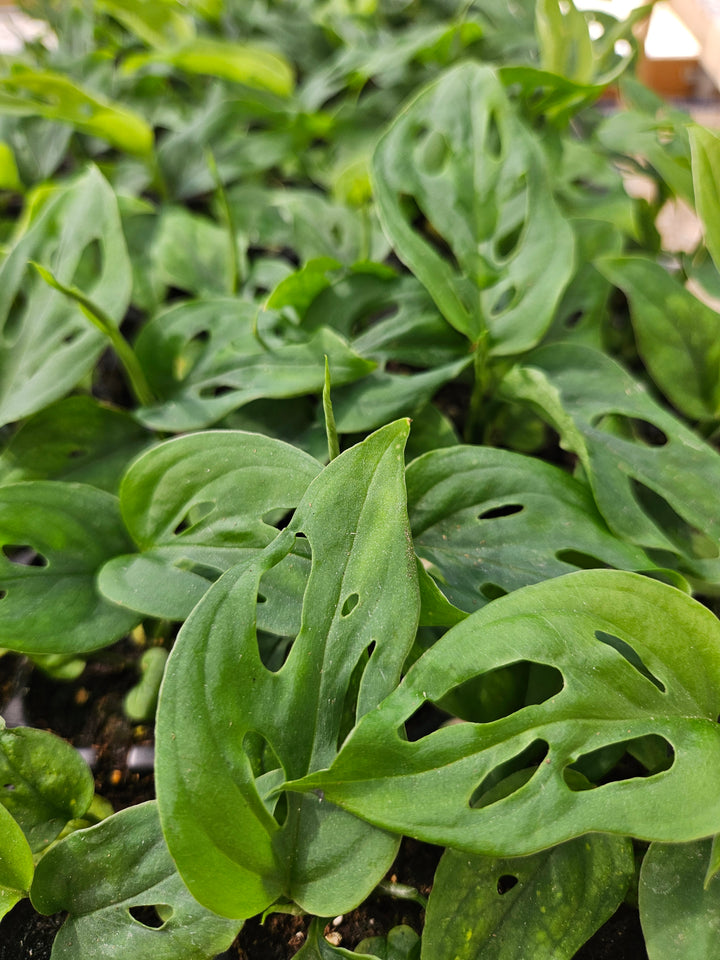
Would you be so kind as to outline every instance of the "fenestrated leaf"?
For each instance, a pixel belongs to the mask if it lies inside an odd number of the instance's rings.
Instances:
[[[7,728],[0,717],[0,802],[12,815],[20,826],[33,852],[41,851],[57,837],[69,821],[83,817],[92,801],[94,792],[94,781],[91,771],[81,756],[71,745],[50,732],[26,727]]]
[[[117,324],[123,318],[131,292],[131,272],[114,193],[95,167],[91,167],[68,186],[51,191],[25,229],[18,236],[0,268],[0,423],[6,423],[26,417],[64,395],[90,370],[106,343],[104,336],[90,324],[77,305],[49,286],[26,265],[31,258],[47,267],[64,283],[77,283]]]
[[[348,383],[375,369],[375,363],[359,356],[343,339],[328,328],[320,328],[305,342],[287,343],[277,338],[265,348],[253,333],[257,307],[243,300],[209,300],[180,305],[159,314],[144,327],[136,343],[136,351],[154,392],[163,401],[156,406],[141,409],[137,414],[141,422],[156,429],[180,432],[203,428],[254,399],[292,397],[321,391],[324,383],[324,356],[328,356],[333,384]]]
[[[32,852],[20,827],[7,810],[0,804],[0,920],[20,900],[27,895],[32,881],[34,868]]]
[[[680,844],[653,843],[643,858],[638,890],[641,922],[649,960],[684,960],[690,956],[695,960],[714,960],[720,938],[720,879],[716,875],[706,886],[704,882],[711,854],[712,838],[706,838],[692,843]]]
[[[151,801],[125,809],[91,828],[75,832],[64,839],[44,856],[37,868],[31,890],[31,899],[36,909],[45,915],[67,910],[69,916],[56,937],[53,947],[53,960],[96,960],[99,942],[105,956],[126,960],[152,956],[156,960],[208,960],[231,945],[241,924],[214,915],[199,905],[187,891],[175,868],[162,835],[155,802]],[[150,912],[149,923],[144,922],[143,907]]]
[[[129,414],[100,403],[87,396],[72,396],[57,402],[39,412],[21,426],[0,457],[0,480],[5,483],[37,479],[49,479],[87,483],[116,494],[122,473],[130,461],[155,440]]]
[[[76,654],[99,648],[119,638],[138,622],[139,616],[105,600],[97,590],[95,579],[99,569],[108,558],[129,552],[131,543],[121,521],[117,498],[90,485],[37,480],[4,485],[0,491],[0,645],[18,651],[40,654]]]
[[[273,816],[276,801],[267,796],[284,776],[298,776],[331,762],[348,724],[371,709],[394,687],[415,635],[420,605],[405,506],[403,447],[410,426],[403,421],[384,428],[333,460],[308,488],[290,524],[254,563],[237,565],[209,590],[180,632],[168,664],[158,712],[157,783],[160,812],[170,850],[186,883],[199,900],[224,915],[243,917],[259,912],[281,896],[316,914],[330,917],[358,904],[382,877],[395,855],[398,840],[314,796],[286,798]],[[263,573],[288,554],[300,532],[308,539],[313,563],[304,599],[302,627],[282,668],[272,674],[260,660],[255,631],[256,600]]]
[[[374,191],[383,225],[399,256],[426,287],[447,320],[474,343],[487,332],[491,351],[498,355],[513,354],[536,345],[549,325],[556,305],[572,272],[573,238],[554,201],[539,149],[518,119],[493,69],[467,62],[449,71],[423,91],[397,118],[377,146],[373,160]],[[424,231],[413,225],[417,208],[425,221]]]
[[[597,263],[598,269],[627,296],[638,350],[650,374],[658,387],[677,409],[692,419],[714,418],[720,416],[720,315],[698,299],[664,268],[653,261],[640,257],[604,258]]]
[[[183,208],[167,205],[159,216],[157,230],[151,250],[151,269],[158,282],[206,298],[231,294],[231,264],[227,231],[209,218],[194,214]]]
[[[407,468],[408,506],[416,553],[440,572],[442,588],[452,602],[471,613],[493,598],[532,583],[565,574],[579,568],[610,566],[633,570],[650,570],[656,566],[642,550],[619,540],[609,530],[599,513],[586,486],[555,466],[511,451],[486,447],[457,446],[428,453],[412,462]]]
[[[649,839],[687,841],[718,831],[720,817],[720,623],[709,610],[676,589],[630,572],[583,571],[520,589],[493,602],[455,626],[414,664],[394,692],[376,709],[362,718],[329,768],[285,785],[289,790],[322,791],[325,798],[377,825],[461,850],[498,856],[523,856],[587,832],[606,832]],[[554,669],[562,681],[528,704],[491,722],[450,724],[412,743],[402,738],[402,726],[426,701],[437,702],[460,685],[511,664],[526,662]],[[657,738],[669,754],[670,767],[645,777],[620,773],[621,780],[591,784],[575,771],[607,745],[628,745],[648,737]],[[527,768],[509,795],[496,799],[487,796],[488,787],[503,775]]]
[[[600,834],[590,834],[527,857],[517,858],[495,858],[469,854],[450,849],[446,850],[436,871],[424,926],[421,956],[427,960],[499,960],[512,957],[532,956],[533,960],[570,960],[581,946],[617,910],[634,875],[633,847],[628,839]]]
[[[662,562],[669,566],[679,563],[681,571],[713,582],[719,577],[720,511],[712,509],[717,500],[718,453],[652,399],[646,388],[609,357],[585,346],[559,344],[534,351],[502,381],[501,392],[528,403],[560,432],[563,446],[578,455],[598,506],[610,528],[621,538],[658,551]]]
[[[309,484],[320,471],[321,465],[306,453],[286,443],[254,433],[220,430],[172,439],[150,450],[130,467],[121,485],[120,504],[125,525],[141,552],[112,559],[99,573],[99,590],[112,601],[153,617],[184,620],[217,576],[242,560],[254,556],[272,540],[278,531],[265,517],[279,516],[297,506]],[[269,630],[298,619],[309,566],[307,558],[295,553],[277,566],[262,589],[265,600],[258,610],[259,626]]]

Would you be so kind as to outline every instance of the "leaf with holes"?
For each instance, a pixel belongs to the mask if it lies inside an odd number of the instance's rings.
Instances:
[[[95,580],[99,568],[111,557],[127,553],[131,546],[120,517],[117,498],[92,486],[55,481],[29,481],[0,486],[0,645],[16,651],[35,654],[78,654],[104,646],[124,635],[140,620],[137,615],[107,601],[98,591]]]
[[[232,294],[232,265],[227,230],[208,218],[189,212],[183,208],[167,205],[161,212],[152,245],[150,269],[157,282],[206,298]]]
[[[177,873],[161,833],[155,802],[148,802],[120,811],[94,827],[76,832],[65,838],[45,855],[37,867],[31,890],[32,904],[43,915],[67,910],[68,916],[53,945],[53,960],[96,960],[99,942],[105,955],[122,960],[151,956],[157,960],[208,960],[231,945],[240,926],[237,922],[216,916],[202,907],[191,897]]]
[[[27,417],[65,394],[91,370],[105,345],[105,338],[84,316],[77,305],[46,284],[26,263],[30,258],[48,267],[65,284],[75,283],[118,324],[122,319],[130,299],[131,269],[123,237],[115,194],[96,168],[91,167],[68,185],[51,190],[46,198],[36,197],[37,211],[19,234],[0,266],[0,424]]]
[[[116,494],[121,475],[128,463],[145,448],[153,444],[153,437],[127,413],[102,404],[87,396],[72,396],[50,405],[25,422],[13,436],[0,457],[0,482],[6,483],[24,480],[45,479],[85,483]]]
[[[316,793],[379,826],[466,851],[497,856],[524,856],[587,832],[604,832],[670,841],[689,840],[719,831],[720,811],[720,623],[710,611],[676,589],[632,573],[604,570],[579,572],[523,588],[486,606],[453,628],[422,655],[383,704],[360,720],[329,768],[284,785],[290,790]],[[546,674],[540,697],[528,689],[527,705],[489,722],[453,724],[410,743],[403,735],[403,726],[425,702],[437,703],[464,683],[518,663]],[[661,746],[666,760],[653,775],[643,776],[643,766],[621,767],[613,782],[612,769],[590,784],[583,775],[611,744],[628,754],[649,743]],[[509,795],[492,801],[487,795],[499,778],[529,770]]]
[[[319,916],[333,916],[357,905],[381,879],[397,852],[397,838],[354,817],[314,795],[277,798],[273,790],[285,777],[296,778],[330,763],[348,729],[393,689],[415,636],[420,604],[405,503],[403,449],[410,424],[404,421],[387,426],[333,460],[309,486],[291,522],[255,561],[234,567],[211,588],[183,626],[169,659],[158,710],[156,773],[159,807],[167,841],[181,875],[199,901],[225,916],[249,917],[282,897]],[[264,573],[289,553],[302,533],[313,555],[300,631],[282,668],[272,673],[261,660],[256,637],[256,601]]]
[[[98,583],[101,592],[113,602],[149,616],[173,620],[184,620],[215,578],[241,560],[257,555],[278,533],[274,524],[299,503],[306,489],[322,467],[313,457],[286,443],[254,433],[219,430],[172,439],[152,449],[131,465],[121,484],[120,505],[125,525],[141,552],[112,558],[100,571]],[[263,585],[264,602],[258,609],[259,628],[276,633],[297,632],[303,593],[310,564],[299,550],[280,563]]]
[[[486,447],[459,446],[431,452],[412,462],[407,468],[408,506],[416,552],[438,576],[443,590],[454,604],[471,613],[490,600],[528,584],[558,576],[579,568],[610,567],[648,572],[657,567],[644,551],[614,537],[599,514],[586,486],[555,466],[511,451]]]
[[[624,292],[629,301],[633,328],[639,352],[645,365],[657,386],[676,408],[690,418],[697,420],[720,417],[720,314],[700,301],[660,265],[646,258],[637,256],[620,258],[603,258],[596,265],[603,275]]]
[[[57,837],[70,821],[80,818],[86,813],[94,796],[94,779],[86,763],[72,746],[53,734],[45,731],[26,727],[6,728],[0,717],[0,802],[20,825],[33,853],[41,852]]]
[[[34,867],[32,852],[21,828],[7,810],[0,804],[0,919],[11,910],[13,906],[28,894],[33,877]]]
[[[536,345],[550,324],[557,304],[573,270],[573,233],[556,206],[539,147],[516,115],[495,72],[487,66],[467,62],[449,71],[423,91],[397,118],[377,146],[373,160],[374,191],[383,225],[398,255],[426,287],[449,323],[474,342],[487,335],[491,351],[498,356],[516,353]]]
[[[713,842],[712,837],[685,844],[652,844],[643,858],[638,890],[641,921],[649,960],[683,960],[691,956],[695,960],[712,960],[716,956],[720,933],[720,878],[715,876],[707,880]]]
[[[538,349],[505,376],[500,389],[505,396],[528,404],[559,431],[563,447],[577,455],[586,474],[596,502],[609,527],[622,538],[652,550],[657,561],[709,582],[720,581],[720,510],[714,509],[717,502],[717,480],[720,462],[719,453],[653,400],[646,387],[632,378],[618,363],[592,348],[567,344]]]
[[[590,834],[527,857],[515,858],[497,858],[472,855],[452,849],[446,850],[437,869],[428,905],[421,956],[427,960],[498,960],[502,958],[532,956],[533,960],[570,960],[587,940],[618,908],[634,875],[633,847],[628,839],[600,834]]]
[[[376,367],[375,363],[361,357],[338,335],[328,328],[320,328],[306,342],[292,343],[276,337],[264,346],[256,336],[254,328],[258,306],[241,300],[211,300],[179,305],[159,314],[144,327],[136,343],[137,353],[155,394],[161,398],[159,405],[142,409],[137,414],[142,423],[154,429],[180,432],[203,428],[253,400],[261,398],[286,398],[321,392],[324,384],[324,356],[328,356],[333,384],[338,385],[363,377]]]

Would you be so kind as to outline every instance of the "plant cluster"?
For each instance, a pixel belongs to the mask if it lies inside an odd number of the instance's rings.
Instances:
[[[62,681],[133,630],[149,638],[127,710],[156,719],[155,800],[111,812],[78,752],[48,730],[0,728],[0,916],[28,895],[38,913],[66,912],[51,958],[209,958],[229,948],[244,921],[261,913],[302,912],[314,916],[298,958],[321,960],[367,954],[379,960],[570,959],[626,899],[638,906],[650,960],[717,957],[720,888],[720,625],[711,607],[720,587],[720,316],[709,303],[720,294],[720,138],[642,87],[632,73],[640,11],[624,24],[558,0],[64,0],[25,0],[24,9],[46,20],[50,38],[3,60],[0,81],[0,547],[0,647]],[[421,932],[399,927],[349,952],[323,937],[326,920],[361,905],[388,873],[403,835],[444,847]],[[692,206],[706,226],[692,252],[663,251],[655,220],[668,201]],[[630,175],[646,184],[642,198],[625,189]],[[154,927],[139,919],[141,906],[157,911]],[[619,90],[621,110],[601,96]]]

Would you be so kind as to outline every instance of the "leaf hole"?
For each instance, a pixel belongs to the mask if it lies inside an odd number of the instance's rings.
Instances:
[[[499,895],[503,896],[515,887],[519,881],[515,875],[505,874],[498,878],[496,886],[497,892]]]
[[[495,317],[507,310],[512,306],[517,296],[517,288],[511,284],[503,288],[490,309],[490,314]]]
[[[600,630],[596,630],[595,635],[596,639],[614,649],[639,673],[646,679],[650,681],[655,687],[663,693],[666,693],[666,687],[647,667],[638,653],[630,644],[618,637]]]
[[[209,384],[202,387],[199,392],[200,399],[214,399],[222,397],[237,391],[235,386],[227,384]]]
[[[499,160],[503,153],[502,144],[502,139],[498,122],[495,112],[491,111],[488,117],[487,125],[485,133],[485,141],[484,148],[486,153],[491,157]]]
[[[439,257],[449,262],[456,272],[461,272],[454,252],[448,243],[435,228],[422,211],[413,197],[406,194],[401,194],[399,199],[407,220],[411,223],[412,226],[432,248]]]
[[[173,911],[169,905],[163,904],[156,905],[144,905],[130,906],[128,910],[132,918],[138,923],[145,927],[156,929],[161,929],[172,915]]]
[[[671,744],[662,736],[653,734],[609,744],[581,755],[571,764],[567,765],[563,771],[563,779],[571,792],[582,792],[614,783],[646,779],[670,769],[674,763],[675,753]]]
[[[346,618],[357,606],[359,599],[359,595],[356,593],[351,593],[346,599],[341,610],[341,615]]]
[[[496,600],[503,596],[507,595],[508,591],[504,588],[494,583],[488,582],[479,585],[479,591],[484,598],[489,601]]]
[[[427,700],[405,721],[404,728],[406,739],[410,742],[417,742],[439,729],[442,724],[449,719],[449,715]]]
[[[662,447],[668,443],[668,437],[664,431],[649,421],[639,418],[627,416],[619,413],[608,415],[603,415],[594,419],[593,423],[601,429],[621,438],[653,447]]]
[[[190,505],[185,514],[173,530],[173,535],[178,536],[190,530],[211,514],[215,510],[217,505],[215,501],[202,501]]]
[[[546,740],[536,739],[514,757],[500,764],[490,771],[472,793],[468,805],[474,809],[484,809],[508,797],[531,779],[537,768],[547,757],[549,752],[549,745]]]
[[[267,597],[260,593],[258,593],[256,598],[258,604],[262,604],[267,602]]]
[[[674,543],[679,550],[697,559],[714,559],[720,556],[718,544],[705,533],[687,522],[678,514],[665,498],[633,478],[631,478],[631,487],[636,500],[641,507],[660,528],[667,538]]]
[[[430,175],[437,175],[445,168],[452,154],[451,149],[444,135],[437,130],[427,130],[420,148],[420,162],[423,169]]]
[[[565,549],[556,551],[555,556],[557,560],[580,569],[612,569],[610,565],[599,559],[589,554],[572,549]]]
[[[557,667],[528,660],[521,660],[497,667],[460,684],[439,700],[437,705],[443,710],[456,717],[472,723],[490,723],[506,718],[526,707],[539,705],[555,697],[563,690],[565,683],[563,675]]]
[[[12,563],[17,565],[39,567],[48,567],[48,561],[46,557],[34,550],[33,546],[25,545],[5,544],[2,548],[3,555]]]
[[[87,455],[87,450],[79,448],[68,451],[68,459],[77,459]]]
[[[478,515],[478,520],[484,520],[493,519],[510,516],[521,512],[524,508],[523,504],[512,503],[508,504],[503,504],[496,507],[488,508]]]
[[[62,337],[61,341],[62,345],[71,345],[80,338],[82,331],[78,329],[76,329],[67,333]]]
[[[584,316],[584,310],[578,309],[569,314],[565,319],[564,323],[565,329],[573,329],[577,327]]]
[[[523,233],[525,222],[520,222],[519,224],[499,237],[495,243],[495,252],[498,259],[508,259],[517,248]]]

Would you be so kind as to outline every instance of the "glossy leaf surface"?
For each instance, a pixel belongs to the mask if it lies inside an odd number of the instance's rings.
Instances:
[[[73,833],[47,853],[37,868],[31,891],[32,902],[38,911],[46,914],[67,911],[69,915],[57,936],[53,948],[53,960],[96,960],[99,942],[105,955],[122,960],[150,957],[160,960],[208,960],[231,945],[240,925],[217,916],[204,909],[191,897],[174,867],[161,832],[155,802],[148,802],[125,809],[91,828]],[[149,908],[155,915],[155,925],[145,923],[140,908]]]
[[[108,493],[84,484],[61,483],[56,481],[29,481],[0,486],[0,644],[14,650],[31,653],[80,653],[104,646],[123,635],[139,621],[136,615],[105,600],[97,590],[95,579],[99,569],[108,558],[127,553],[131,545],[120,518],[117,499]]]
[[[380,826],[470,852],[504,856],[527,855],[586,832],[599,831],[652,839],[692,839],[717,831],[720,820],[718,777],[720,750],[720,623],[708,610],[674,588],[627,572],[583,571],[520,589],[491,603],[450,630],[415,663],[396,690],[355,728],[328,770],[312,774],[289,787],[322,792],[326,798]],[[526,706],[492,722],[449,725],[411,743],[402,738],[403,724],[427,701],[436,702],[469,680],[520,661],[551,666],[562,674],[562,689],[553,688]],[[672,757],[670,768],[650,776],[636,776],[584,789],[575,782],[575,763],[610,744],[623,744],[648,736],[661,737]],[[481,805],[488,787],[511,763],[530,772],[509,796]]]
[[[399,841],[315,796],[288,796],[285,813],[274,812],[276,802],[270,792],[286,776],[299,776],[330,763],[349,723],[371,710],[394,687],[415,635],[419,606],[414,555],[411,551],[405,504],[403,450],[409,424],[400,422],[384,428],[335,459],[309,486],[290,524],[255,562],[235,566],[211,588],[184,625],[169,660],[159,705],[156,772],[160,810],[170,850],[185,881],[197,899],[226,916],[247,917],[265,908],[281,895],[320,916],[333,916],[361,902],[388,869]],[[282,668],[272,674],[260,660],[255,629],[256,601],[263,573],[288,554],[300,532],[308,539],[313,561],[304,600],[301,629]]]
[[[536,144],[517,118],[493,69],[468,62],[445,73],[441,79],[423,90],[397,118],[380,141],[373,157],[374,192],[384,227],[398,255],[426,287],[447,321],[474,342],[487,333],[491,351],[498,355],[513,354],[536,344],[550,324],[556,304],[572,273],[573,234],[555,204]]]
[[[536,960],[570,960],[581,946],[617,910],[634,875],[632,847],[628,839],[599,834],[590,834],[527,857],[499,858],[476,856],[450,849],[446,850],[436,871],[423,933],[422,957],[429,960],[501,960],[527,955]]]
[[[652,844],[643,858],[639,886],[640,914],[649,960],[678,960],[691,956],[700,960],[710,960],[715,956],[720,936],[720,879],[716,876],[706,883],[706,876],[711,857],[712,837],[685,844]]]
[[[33,876],[34,868],[32,852],[20,827],[8,811],[0,804],[0,920],[18,902],[28,893]]]

